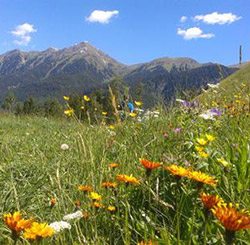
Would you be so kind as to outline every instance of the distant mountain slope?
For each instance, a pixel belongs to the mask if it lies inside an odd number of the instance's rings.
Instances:
[[[115,75],[123,76],[132,89],[136,87],[138,83],[142,83],[146,91],[145,100],[148,100],[148,105],[152,104],[152,97],[159,98],[159,94],[164,100],[168,100],[173,97],[176,90],[199,89],[207,83],[216,83],[222,79],[232,74],[238,68],[230,68],[212,63],[206,64],[201,64],[194,60],[189,58],[162,58],[154,60],[150,62],[129,66],[124,65],[115,60],[86,42],[82,42],[73,46],[59,50],[51,48],[41,52],[25,52],[18,50],[14,50],[6,53],[0,56],[0,103],[6,95],[9,90],[13,91],[19,100],[24,100],[27,96],[32,95],[43,101],[45,97],[53,96],[60,97],[64,94],[75,92],[79,93],[88,92],[107,86],[107,82]]]
[[[218,88],[214,89],[211,88],[197,97],[197,100],[201,101],[202,103],[211,104],[213,100],[214,101],[218,101],[222,100],[226,97],[228,98],[232,98],[239,93],[241,94],[243,90],[245,95],[245,96],[249,98],[250,90],[250,64],[246,64],[246,65],[236,72],[222,81],[218,84]]]

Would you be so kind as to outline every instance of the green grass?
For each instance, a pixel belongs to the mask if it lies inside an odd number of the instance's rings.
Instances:
[[[76,211],[74,201],[79,200],[81,204],[80,209],[84,212],[89,212],[90,216],[88,220],[82,219],[71,222],[72,230],[65,230],[51,238],[46,238],[40,243],[45,244],[85,244],[124,244],[136,244],[141,241],[149,241],[150,238],[159,244],[224,244],[224,227],[211,215],[205,232],[205,219],[203,205],[199,197],[198,184],[193,180],[184,178],[179,181],[163,168],[153,169],[150,178],[146,176],[144,167],[140,163],[139,158],[146,158],[152,161],[163,162],[165,166],[175,163],[213,175],[218,181],[217,187],[206,185],[202,186],[205,192],[219,195],[227,202],[239,203],[240,208],[250,209],[249,193],[250,189],[249,179],[250,163],[249,159],[250,123],[249,117],[243,114],[236,117],[223,116],[215,121],[206,121],[198,117],[201,108],[188,111],[182,108],[177,108],[169,112],[161,112],[159,118],[154,118],[141,122],[132,119],[118,126],[110,133],[107,126],[92,126],[80,124],[72,119],[48,119],[36,117],[27,117],[1,116],[0,127],[0,218],[0,244],[13,244],[11,237],[11,232],[4,223],[3,218],[4,213],[20,210],[25,218],[34,218],[38,221],[49,223],[62,220],[64,215]],[[105,208],[97,210],[91,206],[91,201],[87,195],[77,190],[78,185],[91,185],[97,193],[101,194],[103,198],[102,202],[104,206],[112,205],[116,206],[118,211],[114,214],[110,214]],[[140,180],[140,184],[129,184],[119,183],[116,192],[100,187],[101,182],[115,182],[117,174],[131,174]],[[200,158],[194,148],[197,143],[196,138],[203,137],[206,133],[213,135],[216,139],[206,146],[206,151],[211,155],[207,158]],[[236,244],[249,244],[250,234],[244,231],[239,231],[236,235]],[[229,167],[225,168],[217,162],[216,158],[223,158],[229,162]],[[113,170],[107,166],[111,163],[119,163],[119,167]],[[50,198],[56,198],[56,205],[50,209]],[[16,244],[29,244],[29,242],[21,237]],[[63,150],[59,147],[64,143],[69,145],[69,150]],[[181,132],[175,133],[174,128],[181,128]]]
[[[215,89],[210,89],[206,92],[201,94],[196,98],[202,103],[211,105],[213,101],[217,101],[232,100],[232,95],[235,95],[242,94],[244,98],[249,98],[250,94],[250,64],[246,64],[239,70],[219,83],[219,88],[214,90]],[[217,92],[212,92],[215,91]],[[243,94],[241,93],[244,92]]]

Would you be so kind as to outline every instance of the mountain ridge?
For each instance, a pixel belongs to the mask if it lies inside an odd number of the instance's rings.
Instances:
[[[0,101],[2,101],[7,92],[10,90],[14,91],[19,100],[23,100],[30,95],[42,98],[48,96],[60,97],[65,93],[77,92],[82,91],[88,92],[101,88],[116,75],[122,76],[127,83],[133,88],[137,84],[142,82],[147,89],[145,90],[156,90],[157,94],[162,94],[164,101],[171,98],[177,85],[184,89],[188,89],[194,86],[199,88],[207,82],[212,83],[216,83],[221,79],[233,73],[238,68],[230,68],[222,65],[211,63],[202,64],[191,58],[185,57],[177,58],[163,57],[147,62],[128,66],[119,62],[87,42],[82,42],[75,45],[61,49],[56,49],[51,47],[42,51],[31,51],[27,52],[15,49],[4,54],[0,55]]]

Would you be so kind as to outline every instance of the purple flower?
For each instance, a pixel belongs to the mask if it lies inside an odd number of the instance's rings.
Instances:
[[[182,129],[180,128],[175,128],[174,131],[176,134],[181,132]]]
[[[212,109],[209,111],[215,115],[213,116],[221,116],[222,115],[220,111],[216,109]]]

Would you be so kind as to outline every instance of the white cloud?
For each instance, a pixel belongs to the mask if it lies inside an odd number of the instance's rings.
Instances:
[[[221,24],[219,25],[228,24],[226,23],[230,24],[242,18],[241,16],[237,16],[231,13],[225,13],[221,14],[217,12],[213,12],[213,13],[205,15],[196,15],[194,18],[194,20],[198,21],[202,21],[207,24]]]
[[[98,22],[104,24],[108,24],[111,18],[118,15],[119,13],[119,11],[117,10],[110,11],[94,10],[90,15],[90,16],[86,18],[87,21],[92,22]]]
[[[34,27],[34,26],[28,23],[24,23],[24,24],[19,25],[11,32],[14,36],[18,38],[18,40],[14,40],[14,43],[21,46],[27,46],[31,39],[31,35],[30,34],[35,32],[37,31]]]
[[[180,18],[180,22],[183,23],[186,21],[187,21],[188,17],[187,16],[183,16]]]
[[[214,37],[214,34],[211,33],[205,34],[203,32],[200,28],[196,27],[192,27],[194,28],[191,28],[184,30],[180,28],[178,28],[177,33],[177,34],[182,36],[187,40],[201,38],[210,38]]]

